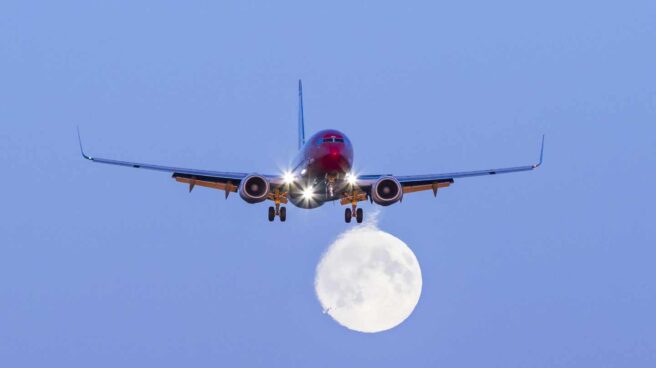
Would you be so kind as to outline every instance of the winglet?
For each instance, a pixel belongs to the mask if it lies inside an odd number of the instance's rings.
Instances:
[[[80,132],[79,127],[78,125],[77,130],[78,138],[81,155],[86,159],[89,160],[93,160],[93,158],[85,154],[83,147]]]
[[[545,136],[543,133],[542,140],[540,154],[539,162],[538,163],[533,165],[533,168],[536,168],[542,165],[543,161],[544,145]]]

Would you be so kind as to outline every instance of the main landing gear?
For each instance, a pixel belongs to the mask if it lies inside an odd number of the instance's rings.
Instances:
[[[275,215],[279,216],[281,222],[285,222],[286,220],[286,207],[281,207],[281,197],[278,193],[277,190],[274,196],[274,199],[275,207],[271,206],[269,207],[268,212],[268,218],[270,222],[274,221]]]
[[[343,198],[341,204],[346,204],[350,202],[352,208],[345,208],[345,222],[349,224],[354,217],[358,223],[362,223],[363,219],[363,210],[357,207],[359,201],[367,200],[367,194],[363,192],[359,192],[355,187],[356,186],[351,185],[351,193],[345,193]]]
[[[286,220],[286,207],[281,207],[277,204],[277,209],[272,206],[269,207],[268,212],[268,218],[270,222],[274,221],[276,215],[279,216],[281,222],[285,222]]]
[[[281,222],[286,222],[286,207],[282,206],[281,208],[281,203],[287,203],[286,197],[286,193],[280,193],[279,189],[276,189],[273,194],[273,200],[276,206],[270,206],[268,209],[268,218],[270,222],[274,221],[276,215],[279,216]]]
[[[345,222],[349,224],[354,216],[357,222],[358,223],[362,223],[363,219],[363,212],[362,208],[357,208],[354,204],[353,209],[349,208],[345,208]]]

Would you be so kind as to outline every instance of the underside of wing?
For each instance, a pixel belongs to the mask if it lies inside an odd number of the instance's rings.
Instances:
[[[78,135],[81,153],[84,158],[93,162],[119,166],[160,171],[172,173],[172,177],[177,181],[189,185],[190,192],[196,185],[225,191],[226,195],[231,192],[236,192],[242,180],[250,174],[237,172],[226,172],[194,169],[135,162],[93,157],[84,152],[78,130]],[[264,176],[271,181],[274,186],[277,182],[278,176]]]
[[[454,183],[454,179],[461,178],[501,174],[535,170],[542,164],[544,148],[544,137],[543,135],[541,145],[539,161],[535,164],[529,165],[510,167],[492,169],[433,174],[397,176],[393,175],[364,175],[358,177],[358,185],[372,194],[377,184],[385,179],[389,179],[395,181],[397,186],[401,187],[403,193],[411,193],[421,191],[432,190],[435,195],[439,189],[447,187]]]
[[[421,191],[432,190],[435,196],[439,188],[445,188],[450,186],[454,181],[453,179],[444,179],[435,181],[427,182],[421,182],[417,183],[409,182],[401,182],[403,189],[403,193],[411,193]]]
[[[223,176],[215,176],[195,175],[179,172],[174,172],[172,176],[177,182],[184,183],[189,185],[189,191],[191,192],[196,185],[220,190],[225,191],[227,196],[229,192],[237,192],[242,178],[229,177]]]

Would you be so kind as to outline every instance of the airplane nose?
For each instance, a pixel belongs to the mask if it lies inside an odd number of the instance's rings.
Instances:
[[[334,171],[341,170],[345,163],[345,159],[342,147],[336,144],[327,144],[323,154],[320,160],[320,164],[323,170],[328,171]]]

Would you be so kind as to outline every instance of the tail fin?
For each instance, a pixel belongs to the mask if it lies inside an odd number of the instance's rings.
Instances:
[[[298,149],[301,149],[305,143],[305,136],[304,121],[303,104],[302,87],[302,83],[300,79],[298,84],[299,92],[299,99],[298,122]]]

